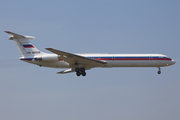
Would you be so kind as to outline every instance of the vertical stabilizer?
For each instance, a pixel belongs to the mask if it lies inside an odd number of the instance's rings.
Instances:
[[[30,39],[35,39],[35,37],[29,36],[25,36],[19,35],[8,31],[4,31],[7,33],[13,35],[8,39],[13,40],[14,40],[15,43],[22,57],[31,56],[40,55],[44,53],[42,52],[35,47],[29,40]]]

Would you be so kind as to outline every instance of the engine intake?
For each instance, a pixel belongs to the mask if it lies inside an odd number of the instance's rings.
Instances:
[[[40,58],[34,58],[35,61],[42,61],[42,57],[38,57]]]

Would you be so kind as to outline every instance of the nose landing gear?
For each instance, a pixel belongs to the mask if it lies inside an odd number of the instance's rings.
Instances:
[[[159,66],[159,71],[156,73],[161,74],[161,68]]]

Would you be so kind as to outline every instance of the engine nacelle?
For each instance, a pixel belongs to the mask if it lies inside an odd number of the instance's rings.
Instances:
[[[49,62],[55,62],[59,61],[59,60],[57,55],[42,55],[42,57],[35,57],[34,60],[36,61]]]
[[[42,61],[42,57],[36,57],[35,56],[34,61]]]

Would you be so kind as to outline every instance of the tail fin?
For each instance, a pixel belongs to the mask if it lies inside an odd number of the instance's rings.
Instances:
[[[29,39],[35,39],[35,37],[29,36],[25,36],[19,35],[8,31],[4,31],[7,33],[13,35],[11,36],[10,36],[9,40],[14,40],[17,47],[22,57],[31,56],[33,56],[43,54],[43,52],[42,52],[35,47],[30,41],[29,43]]]

